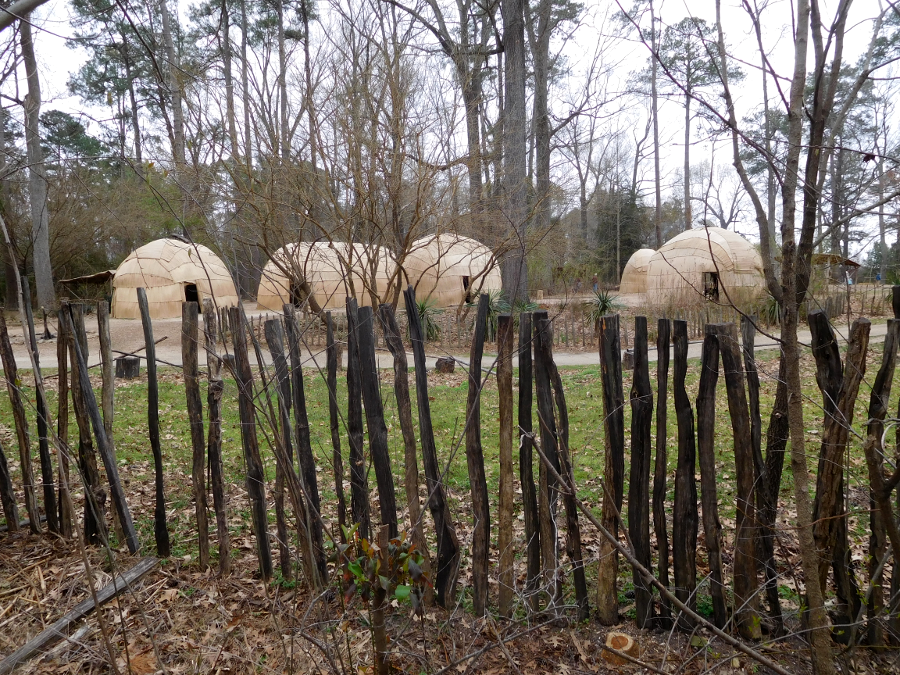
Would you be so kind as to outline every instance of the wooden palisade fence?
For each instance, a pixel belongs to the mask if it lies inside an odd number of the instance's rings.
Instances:
[[[282,575],[293,577],[296,557],[309,584],[317,589],[341,581],[327,561],[331,548],[354,544],[344,539],[352,523],[358,537],[373,540],[378,532],[394,541],[404,530],[425,561],[420,572],[433,579],[435,602],[450,609],[459,600],[459,567],[471,564],[473,610],[481,616],[495,606],[503,617],[539,612],[619,623],[619,557],[624,556],[632,571],[638,627],[677,625],[688,632],[702,623],[719,635],[732,629],[748,640],[783,630],[776,556],[771,458],[763,455],[754,319],[704,325],[698,396],[692,404],[687,392],[689,324],[683,319],[657,321],[656,407],[650,369],[650,323],[641,315],[633,324],[634,368],[623,376],[620,316],[605,316],[598,321],[605,448],[600,514],[587,512],[577,496],[566,396],[554,356],[554,324],[546,310],[498,317],[498,360],[484,358],[490,299],[483,295],[473,316],[463,445],[469,481],[472,523],[469,561],[455,528],[431,417],[422,326],[411,287],[403,294],[407,311],[401,322],[390,305],[360,307],[350,298],[343,318],[323,315],[324,343],[292,306],[264,321],[260,333],[237,306],[222,312],[209,300],[201,307],[183,304],[182,357],[192,453],[191,483],[194,494],[201,568],[210,565],[209,491],[212,495],[220,574],[230,574],[229,520],[237,509],[228,499],[222,465],[223,368],[236,384],[246,485],[260,574],[266,581],[273,577],[272,539],[278,544]],[[809,314],[813,351],[825,414],[814,508],[815,538],[822,562],[818,584],[834,583],[840,611],[854,632],[862,619],[868,642],[882,645],[896,625],[897,574],[892,574],[888,600],[882,582],[900,546],[892,498],[900,473],[885,466],[882,443],[900,334],[900,316],[889,323],[882,362],[872,386],[864,448],[872,498],[870,560],[863,571],[851,564],[845,465],[851,424],[865,370],[870,324],[863,318],[853,324],[844,361],[825,311]],[[49,529],[71,537],[77,523],[66,490],[76,468],[86,496],[81,528],[86,543],[101,544],[108,540],[106,505],[97,456],[101,459],[117,532],[132,554],[150,544],[138,540],[118,474],[112,430],[113,390],[107,306],[99,307],[103,378],[100,404],[90,384],[82,305],[64,303],[59,312],[59,401],[55,431],[45,400],[36,402],[41,491],[31,464],[33,439],[5,321],[0,313],[0,349],[19,450],[22,505],[33,533],[41,532],[42,511]],[[153,331],[143,289],[139,289],[148,377],[148,435],[155,466],[155,549],[161,557],[169,554]],[[317,466],[303,380],[304,355],[325,347],[329,419],[330,462]],[[499,404],[499,513],[492,515],[481,431],[481,393],[489,378],[497,377]],[[381,388],[375,344],[382,343],[393,358],[393,390],[403,443],[404,503],[398,504]],[[733,439],[736,482],[734,530],[723,528],[715,452],[716,435]],[[602,531],[595,593],[589,593],[585,554],[582,545],[583,516]],[[9,531],[19,528],[18,504],[4,449],[0,446],[0,497]],[[673,500],[669,500],[666,403],[672,396],[677,429]],[[347,355],[347,409],[341,411],[336,391],[341,342]],[[731,429],[716,431],[716,389],[724,383]],[[335,508],[321,501],[319,482],[328,469],[337,493]],[[713,610],[708,621],[696,613],[697,589],[706,584]],[[265,445],[276,462],[275,495],[267,494]],[[208,368],[206,415],[203,410],[199,354],[202,345]],[[418,428],[414,422],[406,349],[412,349]],[[68,420],[70,397],[78,429],[77,454],[69,446]],[[516,542],[511,528],[518,507],[524,519],[524,540]],[[518,417],[514,428],[513,357],[518,359]],[[514,500],[514,445],[518,447],[520,506]],[[630,445],[626,456],[625,391],[629,383]],[[513,551],[523,550],[524,581],[517,581]],[[491,556],[491,523],[499,527],[497,564]],[[424,510],[419,501],[419,458],[427,487]],[[274,496],[276,537],[269,532],[268,498]],[[31,351],[36,352],[33,320],[25,313]],[[375,471],[376,510],[369,486],[368,465]],[[697,579],[699,558],[709,566],[708,580]],[[342,429],[348,440],[347,463],[342,453]],[[496,599],[490,591],[493,576],[500,582]],[[350,482],[349,514],[342,488]],[[58,466],[53,468],[50,446],[57,448]],[[704,534],[703,550],[697,550],[700,526]],[[658,550],[654,565],[651,530]]]

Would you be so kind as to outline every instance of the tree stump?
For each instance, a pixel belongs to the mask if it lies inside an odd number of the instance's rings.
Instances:
[[[116,378],[127,379],[133,379],[138,377],[140,372],[140,358],[136,356],[124,356],[115,359],[115,374]]]
[[[435,368],[436,372],[443,374],[450,374],[454,372],[455,368],[455,360],[450,357],[441,357],[436,360]]]

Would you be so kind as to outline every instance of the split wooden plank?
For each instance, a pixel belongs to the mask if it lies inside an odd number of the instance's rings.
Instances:
[[[6,675],[37,654],[44,651],[61,640],[66,639],[69,627],[96,609],[98,604],[102,605],[129,588],[157,566],[159,559],[152,557],[145,557],[127,571],[116,576],[112,582],[96,592],[96,604],[93,597],[85,599],[44,631],[0,662],[0,675]]]

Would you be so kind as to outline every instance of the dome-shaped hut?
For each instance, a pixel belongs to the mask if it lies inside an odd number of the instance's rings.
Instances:
[[[378,299],[383,299],[395,269],[394,264],[383,247],[368,247],[362,244],[349,244],[341,242],[302,242],[284,246],[275,253],[263,269],[257,295],[257,308],[281,312],[285,303],[300,304],[307,296],[300,284],[306,282],[317,304],[324,309],[344,308],[347,296],[353,295],[361,306],[370,306],[370,291],[374,291]]]
[[[182,302],[192,300],[202,303],[204,298],[213,298],[218,306],[233,306],[239,303],[233,280],[226,266],[218,256],[205,246],[186,242],[171,237],[153,241],[134,250],[118,267],[113,278],[113,292],[111,314],[113,318],[140,318],[140,313],[137,300],[137,288],[145,287],[151,319],[176,318],[182,316]]]
[[[683,303],[705,299],[726,300],[726,294],[732,301],[741,302],[758,293],[764,286],[761,257],[753,245],[737,233],[716,227],[687,230],[670,240],[651,256],[647,272],[647,290],[648,300],[662,304]]]
[[[448,307],[457,306],[481,293],[501,289],[502,281],[498,263],[492,251],[476,240],[452,234],[440,234],[419,239],[414,242],[403,264],[409,284],[415,286],[417,300],[429,299],[438,307]]]
[[[619,292],[623,294],[645,293],[647,289],[647,273],[650,260],[655,252],[653,249],[643,248],[634,252],[626,264],[621,276]]]

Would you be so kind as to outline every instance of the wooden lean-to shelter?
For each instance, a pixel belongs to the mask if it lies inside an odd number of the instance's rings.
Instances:
[[[225,264],[206,246],[185,242],[171,237],[153,241],[134,250],[118,267],[113,278],[113,292],[111,314],[113,318],[140,318],[136,289],[142,287],[146,289],[150,315],[153,319],[182,317],[182,302],[191,300],[201,302],[207,297],[212,298],[219,307],[233,306],[239,303],[233,280]]]
[[[647,289],[647,276],[650,260],[656,251],[645,247],[634,252],[626,264],[621,276],[619,292],[624,294],[645,293]]]
[[[308,294],[303,287],[304,281],[319,307],[323,309],[344,308],[346,296],[356,297],[360,306],[370,306],[372,291],[379,300],[383,300],[395,267],[386,250],[380,246],[368,247],[362,244],[323,241],[289,244],[276,251],[263,270],[257,295],[257,308],[281,312],[284,304],[302,305]]]
[[[414,242],[403,264],[408,283],[416,288],[417,300],[430,300],[438,307],[452,307],[477,298],[479,294],[502,289],[502,281],[498,261],[491,250],[476,240],[452,234],[441,234],[422,238]]]
[[[720,302],[744,302],[758,295],[765,287],[761,257],[754,245],[735,232],[715,227],[688,230],[672,238],[653,254],[648,264],[646,293],[648,302],[663,305],[676,305],[708,300]]]

